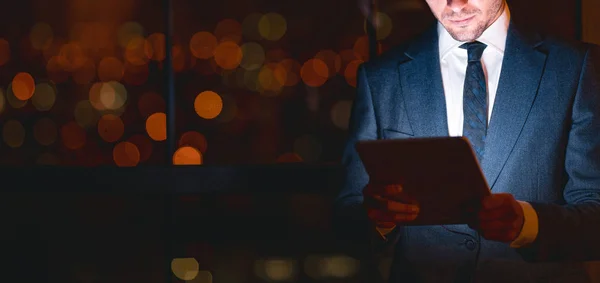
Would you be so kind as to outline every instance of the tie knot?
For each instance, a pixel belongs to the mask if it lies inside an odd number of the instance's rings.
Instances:
[[[482,54],[485,49],[487,45],[478,41],[476,41],[467,43],[461,45],[460,48],[467,49],[468,55],[468,62],[478,62],[481,60]]]

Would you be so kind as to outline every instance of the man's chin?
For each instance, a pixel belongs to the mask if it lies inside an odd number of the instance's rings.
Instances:
[[[472,41],[477,39],[480,35],[476,30],[470,29],[465,28],[460,30],[456,29],[448,30],[449,33],[455,40],[463,42],[467,42]]]

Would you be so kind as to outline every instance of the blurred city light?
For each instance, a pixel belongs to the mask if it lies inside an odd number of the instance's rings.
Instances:
[[[98,122],[98,133],[103,140],[107,142],[112,143],[118,141],[123,135],[125,126],[121,118],[113,114],[106,114],[101,116]]]
[[[190,146],[196,149],[202,153],[202,154],[206,153],[207,147],[208,146],[207,141],[205,136],[198,132],[194,131],[188,131],[181,135],[181,136],[178,142],[178,146],[181,147],[186,146]]]
[[[282,38],[285,34],[287,30],[287,23],[285,19],[282,15],[275,13],[269,13],[262,16],[258,24],[259,33],[265,39],[273,41],[277,41]]]
[[[226,70],[236,69],[242,62],[243,54],[242,50],[235,42],[229,41],[224,41],[218,45],[215,51],[214,58],[215,56],[215,61],[218,65],[220,67]]]
[[[202,155],[199,150],[193,147],[189,146],[183,146],[178,148],[174,154],[173,159],[173,165],[201,165],[203,161],[202,160]]]
[[[49,24],[42,22],[37,23],[31,28],[29,36],[30,41],[33,48],[39,50],[43,50],[48,48],[51,46],[53,39],[53,31]]]
[[[329,71],[327,66],[322,60],[318,59],[311,59],[304,63],[301,69],[301,76],[305,84],[312,87],[319,87],[323,85],[327,81],[329,77]]]
[[[212,34],[208,32],[202,31],[204,32],[198,32],[193,35],[190,41],[190,50],[193,56],[200,59],[208,59],[213,57],[218,44],[217,38]]]
[[[174,275],[178,278],[185,281],[189,281],[195,279],[199,272],[199,265],[198,261],[194,258],[176,258],[171,261],[171,270]]]
[[[150,115],[146,120],[146,130],[149,137],[156,141],[162,141],[166,140],[166,114],[161,112]]]
[[[10,120],[5,122],[2,129],[2,133],[4,141],[9,147],[13,148],[17,148],[22,146],[24,142],[25,138],[25,129],[19,121],[15,120]]]
[[[139,158],[139,162],[144,162],[149,160],[153,152],[153,145],[152,141],[148,136],[140,134],[138,134],[131,136],[128,140],[128,141],[136,146],[139,152],[140,157]]]
[[[223,101],[221,97],[216,92],[210,91],[204,91],[197,95],[194,102],[194,108],[197,114],[201,117],[205,119],[212,119],[216,117],[220,114],[223,109]]]
[[[25,72],[20,73],[16,74],[12,81],[11,88],[12,92],[17,99],[22,100],[26,100],[30,99],[33,95],[35,90],[35,82],[33,78],[30,74]]]
[[[216,27],[214,33],[219,43],[227,42],[228,41],[236,44],[237,45],[241,43],[242,35],[242,28],[241,24],[236,21],[232,19],[224,19],[219,22]]]
[[[81,148],[85,145],[86,141],[86,133],[83,128],[80,127],[77,123],[72,121],[66,124],[61,127],[61,139],[65,147],[72,150],[76,150]]]
[[[113,159],[116,165],[120,167],[129,167],[136,166],[140,161],[140,153],[136,145],[130,142],[125,141],[117,144],[113,149]]]

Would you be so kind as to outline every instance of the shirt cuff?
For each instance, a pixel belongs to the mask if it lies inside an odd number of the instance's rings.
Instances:
[[[515,248],[520,248],[533,242],[534,242],[537,237],[539,229],[539,225],[537,212],[535,210],[528,202],[518,201],[521,206],[523,210],[524,216],[524,223],[521,231],[517,238],[512,242],[511,241],[510,247]]]
[[[395,224],[394,226],[387,228],[389,227],[382,227],[376,226],[376,229],[382,238],[382,239],[387,240],[387,235],[391,232],[396,228]]]

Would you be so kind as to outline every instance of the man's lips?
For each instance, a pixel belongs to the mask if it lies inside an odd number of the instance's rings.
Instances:
[[[476,16],[474,15],[463,19],[453,20],[448,20],[452,23],[456,25],[462,25],[467,24]]]

